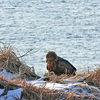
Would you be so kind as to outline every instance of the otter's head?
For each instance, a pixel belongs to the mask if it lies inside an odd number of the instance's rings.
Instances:
[[[58,58],[55,52],[53,51],[49,51],[46,55],[47,68],[49,72],[51,71],[55,71],[56,67],[56,63]]]

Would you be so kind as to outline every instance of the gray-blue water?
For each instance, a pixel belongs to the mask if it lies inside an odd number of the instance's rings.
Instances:
[[[23,57],[23,61],[30,66],[34,66],[37,74],[42,75],[46,72],[47,72],[46,67],[45,56],[47,52],[52,50],[54,51],[60,56],[68,60],[79,70],[84,69],[88,66],[91,66],[91,68],[95,68],[95,66],[100,65],[100,0],[0,0],[0,41],[4,42],[4,43],[12,45],[16,50],[17,47],[17,49],[21,55],[27,52],[28,50],[32,49],[34,50],[28,54],[30,55]],[[2,45],[1,42],[0,45]]]

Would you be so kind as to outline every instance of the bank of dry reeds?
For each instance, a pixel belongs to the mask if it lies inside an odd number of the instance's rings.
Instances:
[[[78,95],[74,92],[76,91],[70,92],[65,92],[58,90],[50,90],[43,88],[38,88],[31,85],[27,85],[29,86],[26,86],[25,91],[22,92],[22,98],[20,99],[31,100],[85,100],[87,99],[100,100],[95,98],[97,97],[94,96],[91,96],[83,94]]]
[[[22,81],[19,79],[10,80],[5,78],[6,77],[0,76],[0,87],[4,88],[5,90],[3,94],[0,96],[6,95],[9,90],[13,90],[19,88],[23,88],[23,92],[22,92],[20,100],[55,100],[55,99],[59,100],[63,98],[63,100],[84,100],[89,99],[98,100],[100,100],[95,98],[97,97],[92,96],[88,96],[83,94],[77,95],[74,91],[72,92],[65,92],[58,90],[53,90],[45,89],[45,87],[43,88],[38,88],[34,86],[34,84],[27,83],[24,79],[24,81]]]
[[[23,64],[22,63],[17,56],[13,50],[14,49],[10,46],[3,46],[5,47],[0,47],[0,67],[2,67],[6,69],[8,71],[14,73],[18,73],[19,69],[19,66]]]
[[[58,90],[57,92],[57,90],[53,90],[45,89],[45,87],[43,88],[38,88],[34,86],[34,84],[27,83],[24,79],[23,82],[20,78],[16,78],[12,80],[8,79],[6,79],[2,74],[0,77],[0,88],[4,88],[5,90],[3,94],[0,96],[6,95],[9,90],[13,90],[19,88],[23,88],[23,93],[22,91],[21,98],[19,99],[24,100],[22,99],[27,100],[61,100],[59,99],[68,100],[84,100],[89,99],[100,100],[97,98],[99,98],[98,95],[100,95],[100,94],[95,94],[94,92],[95,96],[90,96],[82,94],[78,95],[73,91],[74,92],[66,92]],[[0,67],[2,67],[6,69],[6,70],[10,72],[15,73],[19,72],[19,67],[23,64],[17,56],[11,47],[3,47],[5,48],[0,48]],[[74,76],[74,80],[75,78],[77,79],[81,77],[84,77],[84,81],[85,81],[90,85],[92,85],[98,87],[100,90],[100,68],[98,69],[93,71],[85,74],[84,73],[82,74],[78,74]],[[45,81],[54,81],[60,83],[64,83],[64,79],[69,78],[69,76],[65,75],[56,76],[54,73],[49,74],[51,75],[45,74]],[[95,97],[96,95],[97,97]]]
[[[6,95],[6,94],[9,90],[13,90],[19,88],[23,88],[23,91],[20,99],[23,100],[23,99],[26,100],[55,100],[55,99],[59,100],[63,98],[65,98],[62,100],[84,100],[88,99],[99,100],[99,99],[98,95],[100,95],[100,94],[97,94],[94,93],[95,96],[90,96],[82,94],[78,95],[73,91],[74,92],[66,92],[54,90],[45,89],[45,87],[43,88],[38,88],[34,86],[34,84],[27,83],[24,79],[24,81],[21,81],[21,80],[17,78],[13,80],[6,79],[3,75],[1,76],[0,77],[0,87],[1,87],[5,89],[5,92],[0,96]],[[89,74],[91,75],[93,75],[93,73],[97,76],[98,73],[99,76],[100,72],[99,75],[98,72],[100,70],[95,71],[91,73]],[[96,81],[96,86],[99,86],[100,84],[98,84],[99,81],[100,80]],[[88,75],[85,76],[84,74],[84,77],[89,80],[91,78],[86,76]],[[75,76],[78,77],[82,75],[80,75]],[[97,97],[97,98],[95,97],[96,95]],[[90,76],[92,77],[94,76]],[[94,78],[93,79],[94,81]]]
[[[100,90],[100,68],[99,67],[93,71],[89,72],[84,74],[85,73],[79,73],[74,77],[77,78],[84,77],[84,81],[85,80],[87,84],[95,86],[99,88]]]
[[[24,87],[22,87],[26,90],[24,92],[23,90],[22,97],[23,98],[29,100],[34,100],[32,99],[37,100],[59,100],[63,98],[63,100],[85,100],[89,99],[94,100],[99,100],[100,96],[100,93],[92,93],[92,90],[91,93],[95,95],[93,96],[91,96],[83,94],[76,94],[75,91],[71,92],[66,92],[58,90],[57,92],[57,90],[53,90],[45,89],[45,87],[43,88],[38,88],[33,86],[35,85],[29,84],[28,84]],[[96,69],[98,70],[95,70],[92,72],[84,74],[76,74],[78,75],[74,76],[74,80],[76,77],[77,79],[81,77],[84,77],[84,81],[86,81],[89,85],[93,85],[98,87],[98,89],[100,85],[100,81],[98,77],[100,74],[100,69]],[[57,76],[53,73],[54,74],[50,75],[50,77],[46,74],[44,75],[49,77],[46,78],[46,80],[50,82],[50,81],[54,81],[59,83],[63,83],[65,82],[61,80],[65,79],[70,77],[66,75]],[[91,82],[93,84],[90,84]],[[88,83],[89,81],[90,83]]]
[[[64,79],[69,78],[71,78],[72,77],[74,81],[74,79],[78,79],[82,77],[84,78],[84,82],[85,80],[87,84],[95,86],[99,88],[100,88],[100,68],[98,68],[93,71],[86,73],[78,73],[74,76],[69,76],[65,74],[63,74],[59,76],[55,75],[53,72],[49,73],[47,73],[43,76],[47,78],[44,79],[47,81],[53,81],[59,83],[64,83],[65,82]]]
[[[30,67],[25,64],[24,63],[20,61],[19,56],[18,58],[12,47],[10,46],[5,46],[1,48],[0,46],[0,67],[5,69],[9,72],[16,74],[16,73],[21,75],[19,76],[22,78],[27,78],[31,80],[32,78],[32,80],[36,78],[41,78],[39,76],[35,74],[35,72],[34,67]]]

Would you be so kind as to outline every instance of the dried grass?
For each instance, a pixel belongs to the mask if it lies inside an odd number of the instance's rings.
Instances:
[[[22,63],[14,52],[12,47],[10,46],[5,46],[1,48],[0,49],[0,66],[4,68],[8,71],[12,72],[13,73],[18,73],[19,71],[19,67]]]
[[[84,74],[82,73],[81,75],[80,73],[75,76],[74,78],[78,79],[79,78],[84,77],[84,81],[85,80],[87,84],[96,86],[97,87],[100,89],[100,68],[97,69],[91,72]]]
[[[19,73],[20,74],[20,78],[25,79],[26,78],[32,80],[36,78],[41,78],[39,76],[35,74],[35,72],[34,67],[30,67],[20,61],[19,56],[18,58],[14,51],[12,47],[10,46],[5,46],[1,48],[0,49],[0,67],[2,67],[8,71],[15,74],[15,73]]]
[[[22,99],[27,100],[55,100],[55,99],[59,100],[63,98],[65,99],[63,100],[83,100],[92,98],[95,99],[95,97],[93,96],[89,96],[82,94],[84,95],[80,94],[82,95],[77,95],[74,91],[72,92],[65,92],[58,90],[53,90],[45,89],[45,87],[43,88],[38,88],[34,86],[34,84],[27,83],[24,79],[24,81],[18,80],[20,79],[10,80],[6,79],[4,76],[0,76],[0,85],[5,85],[6,88],[7,86],[6,91],[4,94],[5,95],[9,89],[14,89],[22,87],[24,90],[22,93],[21,98],[19,99],[24,100]]]
[[[58,76],[54,74],[56,73],[52,72],[48,72],[50,73],[45,73],[44,75],[44,79],[45,81],[49,81],[50,82],[51,81],[59,83],[64,83],[64,79],[69,78],[69,76],[65,74],[60,75]]]
[[[20,87],[24,89],[24,91],[22,93],[21,98],[18,98],[22,100],[22,99],[29,100],[55,100],[53,99],[59,100],[63,98],[65,99],[63,100],[80,100],[93,99],[97,99],[93,96],[88,96],[83,94],[77,95],[74,91],[72,92],[66,92],[54,90],[51,90],[43,88],[38,88],[33,85],[28,83],[24,80],[22,81],[18,78],[12,80],[8,79],[6,79],[3,75],[1,76],[0,77],[0,87],[3,86],[1,87],[5,87],[6,91],[5,91],[4,95],[6,94],[8,90],[13,89],[19,88]],[[10,47],[3,47],[5,48],[0,48],[0,67],[2,66],[4,68],[9,71],[14,73],[19,71],[19,67],[23,64],[22,63],[13,51],[14,50]],[[83,74],[85,73],[75,75],[74,78],[75,79],[79,79],[80,77],[84,77],[84,79],[89,85],[93,85],[99,87],[100,90],[100,69],[98,69],[94,71],[89,73]],[[43,80],[50,81],[54,81],[60,83],[64,83],[64,79],[69,78],[70,77],[64,74],[65,75],[56,76],[52,71],[51,73],[47,73],[44,75],[45,79]],[[98,96],[97,93],[96,95]]]

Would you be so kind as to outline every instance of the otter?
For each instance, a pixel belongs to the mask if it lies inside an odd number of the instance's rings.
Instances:
[[[46,55],[47,71],[48,69],[49,72],[53,72],[52,71],[57,75],[65,74],[70,75],[75,75],[76,69],[70,62],[58,56],[57,55],[54,51],[49,51]]]

